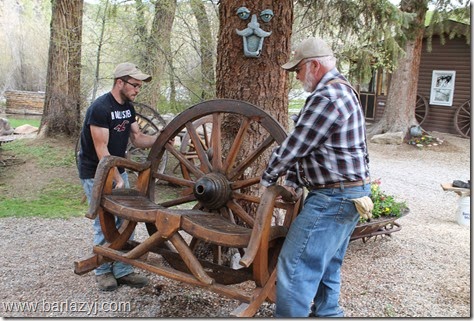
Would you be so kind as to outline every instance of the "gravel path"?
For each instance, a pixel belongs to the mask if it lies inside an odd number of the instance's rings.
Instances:
[[[470,140],[436,132],[435,136],[447,139],[443,145],[422,150],[406,145],[370,145],[371,169],[372,178],[381,178],[383,190],[407,201],[411,211],[408,215],[398,220],[403,229],[391,235],[368,240],[365,244],[361,239],[350,243],[342,272],[343,276],[341,302],[347,317],[470,317],[470,228],[456,224],[455,212],[459,195],[441,190],[440,183],[470,179]],[[89,253],[92,231],[89,220],[84,218],[63,219],[31,219],[3,218],[0,222],[1,255],[0,259],[1,295],[0,317],[84,317],[88,316],[107,317],[224,317],[237,306],[237,302],[145,272],[151,279],[150,285],[141,289],[122,287],[112,293],[97,291],[92,272],[82,276],[73,274],[73,262]],[[264,304],[257,316],[271,317],[272,305]],[[145,231],[141,226],[137,233],[137,239],[144,239]],[[34,309],[37,304],[35,312],[18,311],[22,309]]]

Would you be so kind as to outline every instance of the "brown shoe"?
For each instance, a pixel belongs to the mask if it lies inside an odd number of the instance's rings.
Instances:
[[[96,275],[96,281],[100,290],[105,291],[112,291],[116,289],[117,289],[118,285],[117,281],[111,272],[110,272],[100,275]]]
[[[138,274],[134,272],[117,279],[117,283],[120,284],[128,285],[128,286],[136,288],[140,288],[146,286],[148,283],[148,279],[145,277]]]

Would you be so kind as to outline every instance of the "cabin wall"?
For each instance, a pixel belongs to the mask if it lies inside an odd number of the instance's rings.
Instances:
[[[426,130],[458,134],[454,124],[454,115],[457,107],[461,106],[465,101],[471,98],[471,58],[470,47],[466,42],[465,37],[451,39],[445,38],[446,42],[443,46],[439,36],[434,36],[432,40],[432,51],[427,53],[427,43],[426,38],[423,42],[423,48],[420,66],[418,84],[418,94],[426,98],[427,102],[430,102],[432,78],[433,70],[456,71],[452,106],[442,106],[429,104],[428,111],[428,116],[422,126]]]
[[[420,64],[417,95],[422,95],[428,103],[428,116],[421,126],[428,131],[436,131],[454,134],[459,134],[456,129],[454,122],[454,115],[457,107],[461,106],[465,101],[471,99],[471,60],[470,45],[467,45],[465,37],[459,37],[452,39],[445,38],[446,42],[443,46],[439,36],[433,36],[432,41],[432,48],[431,52],[427,52],[427,39],[423,40],[422,54]],[[452,71],[456,71],[455,78],[453,100],[452,106],[442,106],[429,104],[430,100],[433,70]],[[378,95],[377,99],[374,122],[380,120],[384,111],[387,96]]]

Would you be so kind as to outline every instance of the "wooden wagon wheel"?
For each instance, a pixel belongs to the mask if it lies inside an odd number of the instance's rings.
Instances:
[[[454,117],[454,124],[456,129],[460,135],[466,138],[470,138],[471,120],[471,115],[470,117],[471,110],[470,103],[470,99],[466,101],[461,105],[461,106],[457,108]]]
[[[419,124],[421,125],[427,119],[428,115],[428,103],[425,97],[421,95],[417,94],[417,98],[415,108],[415,117]]]
[[[138,113],[136,113],[136,120],[139,126],[141,132],[150,135],[155,135],[164,128],[166,124],[160,115],[161,121],[159,125],[155,125],[157,117],[154,122],[149,118]],[[150,149],[138,148],[133,146],[130,140],[129,140],[127,145],[126,158],[133,160],[137,162],[142,162],[146,160]],[[158,167],[158,171],[162,173],[165,171],[167,163],[168,153],[164,153]]]
[[[137,102],[132,102],[133,107],[134,106],[136,113],[141,115],[147,119],[147,121],[148,121],[155,125],[159,130],[163,129],[166,125],[166,122],[159,112],[151,107],[143,103]]]
[[[149,159],[152,163],[152,170],[154,177],[177,187],[180,191],[179,196],[173,199],[163,201],[159,188],[155,188],[154,184],[149,185],[150,198],[165,207],[178,209],[191,208],[218,213],[232,221],[238,221],[253,227],[254,219],[248,208],[255,207],[260,203],[262,193],[259,189],[260,175],[250,177],[246,174],[255,164],[262,155],[268,157],[272,149],[286,138],[285,130],[276,120],[257,107],[241,101],[229,100],[211,100],[196,105],[186,110],[174,118],[165,128],[158,138],[149,154]],[[222,135],[223,129],[223,120],[227,117],[233,117],[233,121],[238,118],[239,128],[227,150],[223,151]],[[186,171],[174,171],[170,173],[158,173],[156,165],[166,151],[170,162],[177,162]],[[189,136],[188,148],[191,144],[195,158],[192,162],[189,157],[189,149],[172,146],[169,141],[177,141],[184,128]],[[268,251],[268,267],[270,271],[274,268],[282,240],[276,242]],[[246,145],[252,132],[257,133],[261,138],[260,143],[253,151],[249,151]],[[204,123],[209,131],[205,136],[208,140],[198,133],[198,128]],[[277,201],[276,208],[287,208],[283,202]],[[149,233],[155,232],[153,226],[147,225]],[[255,192],[251,195],[245,194],[244,190],[251,190]],[[288,226],[290,222],[281,222],[276,224]]]
[[[155,135],[160,131],[166,126],[166,122],[160,114],[155,110],[149,106],[145,104],[137,102],[132,102],[136,112],[136,120],[139,126],[141,132],[150,135]],[[139,148],[134,147],[129,140],[127,147],[127,152],[126,157],[135,161],[140,162],[145,161],[148,155],[149,149],[145,149]],[[167,153],[165,153],[160,163],[159,162],[158,170],[162,173],[165,171],[167,163]]]

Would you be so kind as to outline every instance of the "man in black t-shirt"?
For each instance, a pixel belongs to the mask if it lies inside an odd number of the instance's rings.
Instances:
[[[147,148],[153,145],[157,136],[149,136],[141,132],[135,118],[135,109],[131,103],[140,91],[143,82],[150,82],[152,77],[139,70],[134,64],[127,62],[118,65],[114,72],[114,83],[111,91],[96,99],[87,110],[80,138],[81,146],[78,159],[79,176],[89,203],[90,201],[95,173],[99,162],[104,156],[109,155],[124,157],[129,139],[136,148]],[[131,265],[120,262],[103,263],[95,271],[96,279],[99,289],[106,291],[115,290],[119,284],[125,284],[134,287],[143,287],[149,282],[146,278],[134,272]],[[125,188],[129,187],[127,172],[122,168],[114,168],[114,178],[115,188]],[[106,242],[100,225],[99,216],[94,221],[94,245],[101,245]],[[122,219],[116,218],[117,229],[122,223]]]

